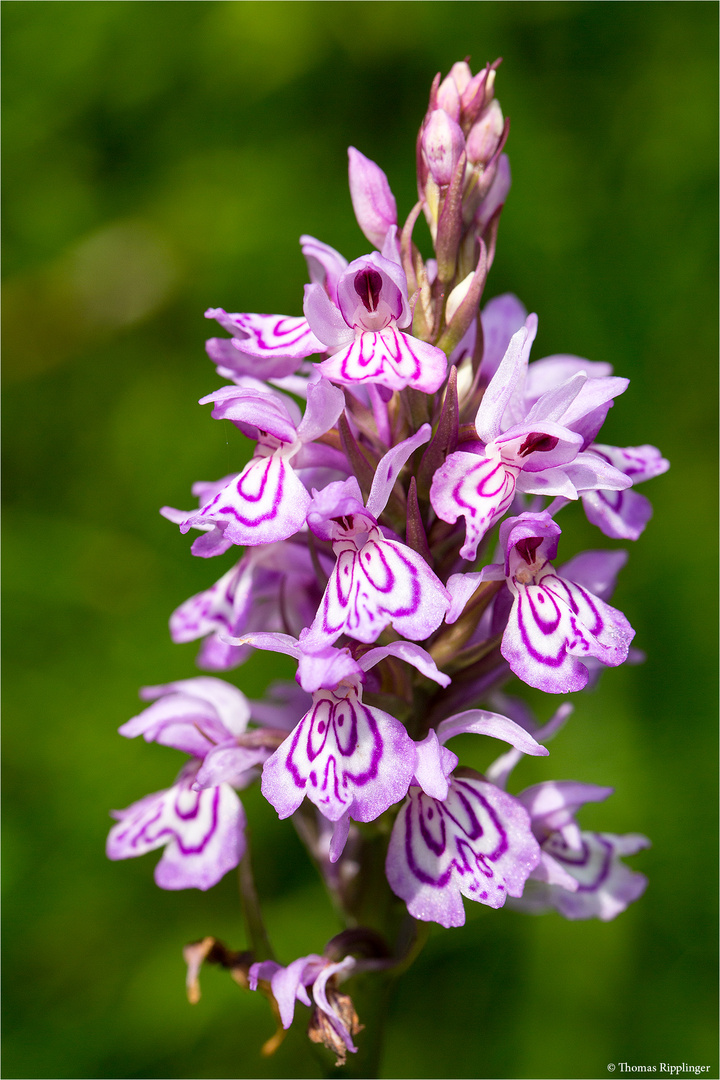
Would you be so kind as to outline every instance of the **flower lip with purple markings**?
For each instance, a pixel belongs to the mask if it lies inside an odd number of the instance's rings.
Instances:
[[[556,910],[569,919],[599,918],[604,921],[612,919],[643,893],[647,884],[645,876],[631,870],[620,861],[621,856],[634,854],[650,845],[647,838],[638,834],[619,836],[603,833],[581,832],[575,820],[575,812],[586,803],[604,801],[612,792],[613,788],[568,781],[538,783],[517,795],[530,814],[533,831],[541,846],[541,860],[533,872],[525,894],[515,906],[530,911]]]
[[[337,286],[338,307],[334,304],[321,284],[313,283],[305,288],[304,312],[312,331],[333,354],[318,366],[323,375],[334,382],[350,385],[358,383],[376,384],[391,390],[401,390],[409,386],[427,393],[435,393],[444,382],[448,361],[442,350],[402,331],[410,326],[412,317],[408,301],[405,273],[397,261],[396,229],[392,227],[389,232],[382,253],[376,252],[353,261],[341,276]]]
[[[211,553],[227,550],[227,543],[255,546],[287,539],[304,527],[310,496],[291,463],[303,450],[306,443],[311,443],[335,424],[344,406],[343,392],[318,376],[307,385],[307,407],[301,420],[296,404],[282,395],[268,391],[260,393],[253,387],[237,386],[225,387],[201,400],[214,402],[213,418],[230,420],[237,426],[257,430],[258,441],[254,456],[241,472],[217,490],[199,510],[179,519],[181,532],[187,532],[190,528],[211,529],[219,535]]]
[[[600,489],[621,490],[630,486],[630,478],[597,454],[588,453],[585,448],[598,431],[612,400],[627,387],[627,381],[606,376],[590,379],[584,370],[573,371],[568,378],[530,400],[525,399],[529,354],[537,329],[537,316],[529,315],[524,326],[513,335],[502,360],[487,387],[474,421],[480,449],[453,451],[433,476],[430,494],[432,506],[441,519],[453,524],[462,515],[466,520],[466,539],[460,553],[465,559],[474,559],[482,536],[509,510],[516,492],[577,499],[583,492]]]
[[[387,879],[396,894],[406,901],[411,916],[426,921],[436,921],[447,927],[464,925],[462,895],[493,907],[503,906],[507,895],[521,896],[525,880],[540,858],[540,850],[530,828],[529,812],[515,799],[472,770],[458,769],[452,777],[458,758],[442,744],[454,736],[469,733],[485,735],[511,743],[517,753],[544,757],[548,752],[530,733],[509,717],[473,708],[443,720],[416,749],[418,758],[411,788],[393,828],[386,864]]]
[[[264,764],[262,791],[283,819],[296,811],[306,794],[329,821],[345,820],[370,821],[404,797],[417,766],[418,750],[402,723],[382,710],[363,704],[361,688],[367,670],[391,655],[416,667],[424,676],[446,687],[451,679],[439,670],[427,651],[411,642],[399,641],[367,651],[355,662],[347,651],[325,646],[313,653],[309,634],[304,634],[299,641],[285,634],[248,634],[246,643],[291,655],[299,660],[299,677],[304,689],[313,688],[313,703],[289,737]]]
[[[416,755],[414,745],[402,724],[387,713],[363,704],[358,685],[343,684],[333,690],[323,689],[315,692],[311,709],[302,719],[292,734],[266,762],[263,770],[262,787],[263,793],[282,819],[294,813],[306,795],[330,821],[338,821],[345,813],[357,821],[372,821],[405,795],[414,771]]]
[[[118,822],[110,831],[107,843],[107,856],[114,860],[139,856],[160,847],[166,848],[155,870],[155,881],[159,887],[172,890],[190,888],[207,890],[238,864],[245,848],[245,814],[238,796],[229,784],[225,783],[199,791],[194,788],[200,761],[187,763],[181,772],[175,785],[168,790],[149,795],[124,810],[113,813]]]
[[[650,846],[650,841],[641,834],[618,835],[582,831],[580,835],[580,845],[577,849],[567,844],[559,834],[555,834],[543,844],[543,854],[552,858],[575,884],[575,889],[550,881],[532,882],[527,894],[516,905],[533,911],[555,909],[566,918],[573,920],[597,918],[605,922],[613,919],[643,894],[647,886],[647,878],[643,874],[630,870],[621,860],[622,856],[633,855]]]
[[[232,335],[230,339],[212,338],[207,341],[206,350],[222,377],[241,382],[243,376],[253,376],[260,379],[278,379],[295,373],[308,356],[325,352],[325,345],[316,338],[304,317],[248,313],[228,314],[223,308],[209,308],[205,317],[214,319]],[[347,266],[347,260],[330,246],[304,234],[300,240],[307,263],[311,282],[320,284],[334,303],[337,298],[337,281]]]
[[[365,506],[356,477],[329,484],[320,492],[314,491],[307,517],[309,529],[321,540],[331,540],[337,560],[309,634],[317,646],[331,644],[342,632],[365,643],[373,643],[389,623],[403,636],[412,640],[424,640],[438,628],[450,604],[449,594],[422,556],[400,541],[385,536],[378,523],[396,480],[412,453],[430,438],[430,425],[424,424],[416,434],[393,447],[378,463],[368,499]]]
[[[632,481],[633,489],[624,491],[600,490],[584,492],[582,497],[584,509],[589,521],[599,527],[604,534],[612,538],[636,540],[641,535],[652,515],[652,507],[648,499],[634,490],[634,485],[662,474],[669,469],[670,464],[656,447],[650,445],[622,448],[592,443],[590,451],[627,476]]]
[[[529,813],[515,798],[479,777],[457,775],[451,778],[448,796],[444,801],[431,798],[418,787],[412,787],[394,825],[388,850],[386,872],[390,886],[406,903],[410,914],[416,919],[437,922],[446,927],[461,926],[465,920],[462,895],[495,908],[503,906],[508,895],[521,897],[526,879],[540,859],[540,849],[531,831]]]
[[[626,660],[634,632],[624,615],[577,582],[560,577],[549,561],[556,553],[560,529],[547,512],[539,514],[525,513],[502,523],[500,530],[500,545],[505,551],[505,565],[494,564],[484,568],[480,575],[481,580],[505,580],[514,599],[501,645],[501,652],[515,674],[528,684],[549,693],[565,693],[582,689],[588,683],[589,671],[582,659],[593,657],[608,666],[617,666]],[[598,559],[596,567],[610,574],[615,561]]]
[[[385,627],[391,625],[404,636],[412,640],[425,640],[439,626],[450,603],[447,591],[419,554],[405,545],[385,537],[375,522],[364,514],[357,513],[333,519],[336,530],[333,546],[337,561],[310,632],[319,641],[331,643],[342,633],[366,643],[373,643]]]

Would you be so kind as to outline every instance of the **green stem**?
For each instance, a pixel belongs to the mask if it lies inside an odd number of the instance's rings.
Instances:
[[[238,867],[238,876],[241,901],[250,946],[257,962],[275,958],[263,920],[258,895],[255,885],[251,862],[249,830],[246,830],[247,847]]]

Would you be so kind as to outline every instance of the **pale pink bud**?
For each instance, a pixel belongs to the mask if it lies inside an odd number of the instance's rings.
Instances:
[[[422,150],[432,177],[439,186],[447,186],[450,182],[465,146],[465,141],[461,128],[444,110],[438,109],[432,113],[429,121],[422,134]]]
[[[482,234],[491,218],[505,201],[511,185],[511,177],[509,161],[507,154],[502,154],[499,159],[495,175],[489,190],[480,204],[475,217],[475,226],[478,234]]]
[[[353,147],[348,149],[349,161],[349,183],[352,202],[357,221],[366,238],[378,248],[382,248],[387,232],[392,225],[397,225],[397,213],[396,202],[389,185],[386,175],[380,167]]]
[[[504,128],[504,120],[501,108],[497,100],[493,100],[481,118],[473,126],[468,135],[467,144],[467,150],[468,158],[471,163],[485,165],[491,160],[497,149],[499,140]]]
[[[470,80],[461,93],[461,106],[463,110],[478,113],[492,98],[496,73],[493,66],[488,70],[480,71]]]
[[[439,86],[436,99],[437,108],[441,109],[449,115],[455,122],[459,122],[460,118],[460,96],[456,83],[452,77],[452,75],[448,75]]]
[[[467,61],[463,61],[454,63],[447,78],[452,78],[459,93],[462,94],[472,77],[471,70]]]

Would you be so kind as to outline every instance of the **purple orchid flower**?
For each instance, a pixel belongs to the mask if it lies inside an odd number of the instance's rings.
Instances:
[[[624,615],[576,581],[560,576],[549,562],[556,554],[560,529],[547,512],[539,514],[525,513],[502,523],[499,542],[505,553],[505,564],[490,564],[479,573],[479,580],[506,580],[513,600],[500,650],[515,674],[528,684],[549,693],[565,693],[582,689],[588,683],[589,673],[581,658],[593,657],[606,666],[617,666],[626,660],[634,632]],[[600,591],[611,590],[618,567],[617,552],[607,560],[602,552],[598,558],[584,558],[581,575],[591,575]]]
[[[516,799],[478,777],[455,776],[451,778],[447,798],[443,801],[430,797],[419,787],[411,787],[409,797],[397,817],[389,844],[386,866],[387,879],[394,892],[406,902],[410,914],[416,919],[437,922],[446,927],[463,925],[465,921],[462,895],[497,909],[504,904],[507,896],[521,896],[528,875],[540,859],[540,849],[531,832],[528,813]]]
[[[244,694],[232,685],[214,677],[203,676],[141,690],[141,698],[156,699],[151,706],[119,728],[121,735],[132,738],[142,734],[146,740],[174,747],[201,759],[202,764],[195,781],[196,790],[226,782],[239,789],[245,787],[257,777],[256,767],[263,763],[293,725],[278,707],[266,706],[265,721],[261,706],[252,704],[252,718],[263,725],[248,732],[247,728],[251,713],[251,707]]]
[[[122,811],[113,813],[119,822],[109,833],[107,851],[111,859],[135,857],[162,846],[167,848],[155,871],[156,884],[165,889],[199,888],[208,889],[238,863],[245,849],[245,813],[234,788],[244,788],[259,776],[257,769],[279,742],[277,732],[256,733],[243,744],[251,709],[242,691],[214,677],[199,677],[143,689],[140,696],[154,703],[119,728],[121,734],[130,738],[142,735],[146,741],[174,747],[197,759],[186,764],[172,788],[145,797]]]
[[[618,491],[596,490],[582,493],[582,500],[587,518],[606,535],[613,538],[635,540],[641,535],[652,515],[652,507],[648,499],[633,490]],[[589,450],[628,477],[634,485],[662,474],[669,469],[670,464],[656,447],[650,445],[622,448],[593,444]]]
[[[322,378],[309,384],[307,407],[301,421],[294,402],[273,392],[260,392],[251,386],[228,386],[203,399],[201,403],[214,401],[213,418],[229,419],[243,430],[255,430],[258,440],[254,456],[244,469],[218,490],[196,511],[182,518],[179,529],[184,533],[193,527],[212,531],[214,539],[206,543],[202,554],[217,554],[231,544],[255,546],[285,540],[303,528],[311,498],[291,463],[305,447],[334,425],[344,407],[344,397],[341,391]],[[327,450],[326,460],[334,464],[337,454],[330,448],[316,447],[317,451]],[[177,512],[164,510],[165,516],[177,518]],[[311,463],[318,464],[316,454]]]
[[[173,890],[189,888],[209,889],[239,863],[245,849],[245,814],[238,796],[229,784],[225,783],[199,791],[194,788],[201,762],[193,760],[183,768],[175,785],[169,789],[149,795],[124,810],[112,812],[118,823],[111,829],[107,843],[107,856],[114,860],[135,857],[164,846],[165,850],[155,869],[154,878],[160,888]]]
[[[338,859],[348,834],[349,820],[371,821],[404,797],[414,773],[417,758],[416,747],[402,723],[381,710],[362,702],[362,684],[366,672],[386,656],[395,656],[410,663],[428,677],[446,687],[450,681],[421,647],[409,642],[397,642],[368,651],[356,662],[347,649],[340,650],[327,646],[314,651],[307,634],[297,640],[287,635],[269,633],[249,635],[239,641],[288,654],[299,660],[299,679],[304,690],[313,689],[313,704],[290,735],[263,766],[262,792],[283,819],[293,814],[306,795],[328,820],[339,823],[331,848],[330,861]]]
[[[382,254],[376,252],[356,260],[349,265],[338,281],[336,306],[322,285],[315,283],[305,287],[304,311],[312,331],[333,354],[318,366],[326,378],[345,385],[374,384],[392,390],[400,390],[409,386],[429,394],[437,391],[444,381],[447,369],[447,357],[436,347],[402,332],[412,321],[405,274],[398,261],[396,231],[393,225],[387,235]]]
[[[522,898],[512,904],[520,910],[538,913],[554,909],[567,919],[576,920],[595,918],[605,921],[613,919],[643,894],[647,886],[647,878],[643,874],[629,869],[620,859],[624,856],[633,855],[650,846],[648,838],[640,834],[619,835],[584,831],[579,833],[579,846],[570,846],[559,833],[553,833],[542,841],[542,850],[546,863],[551,859],[554,867],[544,880],[532,880]]]
[[[647,884],[646,876],[629,870],[620,860],[620,856],[631,855],[650,846],[650,840],[639,834],[618,835],[580,831],[574,815],[586,803],[603,801],[613,793],[613,788],[571,781],[556,781],[537,784],[519,793],[517,798],[529,812],[533,832],[541,847],[541,859],[531,874],[522,898],[513,901],[513,908],[535,913],[554,909],[569,919],[599,918],[604,921],[612,919],[643,893]],[[567,702],[561,706],[547,724],[540,729],[529,715],[525,722],[539,743],[545,743],[555,736],[573,710]],[[487,771],[488,778],[504,790],[512,770],[523,755],[514,749],[496,760]],[[516,701],[514,707],[526,711],[524,704]]]
[[[341,982],[353,973],[357,963],[353,957],[347,955],[341,962],[333,962],[316,954],[311,954],[294,961],[286,967],[270,960],[253,964],[249,971],[249,985],[251,990],[257,990],[259,981],[268,981],[277,1004],[283,1028],[287,1030],[292,1025],[296,1000],[309,1007],[313,1005],[306,988],[311,986],[314,1003],[323,1013],[346,1049],[353,1053],[357,1052],[351,1036],[357,1032],[349,1028],[347,1019],[328,999],[328,981]]]
[[[211,338],[206,343],[206,351],[217,367],[218,375],[236,381],[245,376],[253,376],[258,379],[279,380],[295,374],[308,356],[326,351],[324,344],[316,338],[304,317],[294,317],[248,313],[242,314],[229,314],[221,308],[209,308],[205,317],[214,319],[231,334],[231,338]],[[305,235],[300,238],[303,253],[307,261],[311,282],[321,284],[333,302],[337,303],[337,283],[348,262],[334,249],[310,236]]]
[[[568,919],[586,919],[595,917],[605,921],[613,919],[645,891],[647,880],[644,875],[630,870],[620,860],[621,856],[631,855],[650,846],[650,840],[639,834],[618,835],[580,831],[573,816],[585,803],[603,801],[614,792],[612,788],[569,781],[541,783],[523,791],[517,797],[530,812],[533,831],[541,846],[541,861],[532,873],[528,887],[521,900],[514,903],[518,909],[536,913],[554,909]]]
[[[314,619],[321,596],[315,568],[307,548],[299,544],[281,542],[252,549],[211,587],[185,601],[170,617],[170,631],[173,642],[185,642],[205,638],[197,662],[199,667],[212,670],[227,670],[244,662],[250,648],[227,644],[227,636],[237,637],[252,630],[289,631],[297,634]],[[328,576],[333,565],[323,552],[316,556]]]
[[[342,632],[367,644],[375,641],[382,630],[390,623],[398,633],[413,640],[424,640],[440,626],[449,604],[449,594],[422,556],[398,540],[387,537],[377,523],[396,480],[413,451],[430,438],[430,425],[423,425],[416,435],[396,445],[378,463],[367,505],[363,504],[360,488],[355,478],[330,484],[321,493],[315,492],[308,514],[308,526],[318,538],[331,541],[337,560],[310,632],[316,643],[332,644]]]
[[[329,820],[336,821],[347,813],[359,821],[372,821],[406,794],[414,769],[414,747],[402,724],[383,711],[363,704],[359,685],[342,684],[333,690],[320,689],[313,696],[313,707],[302,719],[293,734],[266,763],[263,773],[262,793],[273,805],[282,819],[293,813],[306,795]]]
[[[462,515],[466,520],[466,539],[460,553],[466,559],[475,559],[479,541],[512,505],[516,490],[530,494],[555,495],[576,500],[581,492],[592,490],[621,490],[631,485],[629,478],[597,455],[585,451],[602,423],[613,397],[625,390],[628,381],[609,377],[589,378],[585,371],[577,371],[560,384],[543,392],[529,407],[525,384],[528,374],[528,356],[537,328],[537,317],[531,314],[523,328],[513,335],[504,357],[487,388],[474,423],[481,446],[478,452],[455,451],[434,474],[430,494],[432,506],[441,519],[453,524]]]
[[[262,379],[281,378],[295,373],[306,357],[326,350],[311,331],[305,318],[276,315],[227,313],[223,308],[209,308],[205,313],[206,318],[214,319],[231,334],[231,338],[211,338],[206,341],[206,351],[217,367],[218,373],[227,378],[249,375]]]
[[[531,832],[529,815],[517,800],[469,769],[450,776],[459,759],[443,745],[454,735],[469,733],[488,735],[510,743],[518,754],[542,756],[548,753],[525,729],[507,717],[482,710],[469,710],[442,721],[418,747],[418,762],[408,798],[395,821],[386,859],[386,874],[392,890],[405,901],[412,917],[425,921],[435,921],[446,927],[464,925],[463,896],[497,908],[503,905],[507,896],[521,896],[527,877],[540,860],[540,849]]]
[[[217,745],[245,733],[250,717],[250,706],[244,694],[238,689],[225,681],[209,676],[198,677],[140,689],[140,698],[154,703],[121,726],[118,732],[129,739],[142,735],[146,741],[172,747],[202,759]]]
[[[225,530],[211,521],[195,525],[203,534],[194,540],[191,549],[193,555],[205,558],[223,554],[233,546],[230,538],[225,535]],[[198,499],[200,509],[207,505],[235,479],[235,474],[230,474],[214,482],[199,481],[192,485],[191,494]],[[161,516],[180,526],[188,517],[188,512],[164,506],[160,510]]]

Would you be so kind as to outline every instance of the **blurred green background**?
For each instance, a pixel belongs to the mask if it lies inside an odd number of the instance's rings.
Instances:
[[[674,462],[670,474],[645,486],[656,514],[621,577],[614,601],[630,618],[648,662],[604,673],[597,691],[577,697],[575,715],[545,762],[523,762],[517,783],[564,777],[616,786],[612,800],[582,812],[587,827],[649,834],[655,846],[632,861],[652,882],[642,900],[611,924],[577,923],[467,905],[467,926],[437,933],[390,998],[383,1077],[599,1077],[609,1062],[706,1064],[716,1072],[716,530],[716,3],[23,2],[3,3],[5,479],[4,1075],[9,1078],[313,1077],[322,1070],[299,1025],[273,1059],[261,1060],[257,1049],[273,1029],[265,1000],[241,990],[219,969],[205,971],[201,1003],[186,1004],[181,946],[208,933],[244,948],[234,874],[209,893],[162,893],[151,881],[156,855],[113,865],[103,858],[108,813],[172,782],[181,756],[169,749],[120,739],[115,729],[138,710],[137,687],[194,675],[195,646],[172,646],[165,621],[177,603],[214,581],[234,559],[193,560],[187,539],[157,514],[160,504],[191,508],[190,483],[237,470],[248,445],[195,401],[221,384],[203,350],[206,307],[299,314],[305,272],[296,238],[310,232],[355,259],[368,247],[354,221],[346,182],[346,147],[352,143],[386,169],[403,217],[415,201],[414,142],[433,75],[469,53],[476,68],[502,54],[497,95],[512,123],[509,145],[514,184],[501,222],[498,253],[486,296],[513,289],[541,319],[535,358],[560,350],[610,362],[633,382],[609,417],[602,438],[619,446],[653,442]],[[321,948],[337,926],[295,835],[252,790],[245,797],[269,926],[282,962]],[[563,515],[563,558],[586,546],[611,546],[573,507]],[[230,677],[256,697],[279,661],[258,657]],[[492,749],[468,738],[460,756],[486,764]],[[538,702],[543,720],[556,703]]]

